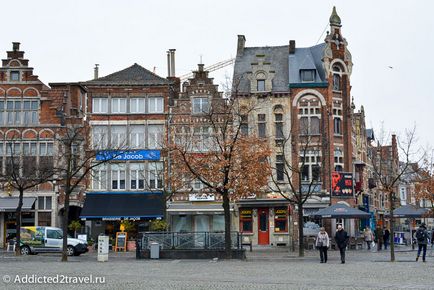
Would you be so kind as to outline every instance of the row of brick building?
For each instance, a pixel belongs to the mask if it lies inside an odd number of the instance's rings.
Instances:
[[[89,137],[82,139],[95,149],[128,148],[129,152],[95,168],[71,197],[69,220],[82,219],[85,232],[94,237],[103,232],[110,234],[116,232],[119,219],[139,220],[140,229],[148,230],[149,220],[166,217],[172,231],[224,231],[224,221],[220,198],[204,190],[204,185],[193,179],[188,191],[174,194],[166,201],[167,182],[164,177],[169,173],[170,158],[163,149],[165,143],[175,139],[171,132],[181,133],[191,130],[202,140],[209,136],[209,128],[200,115],[212,105],[222,101],[222,94],[201,63],[192,77],[181,84],[174,71],[174,50],[168,51],[168,77],[163,78],[137,64],[103,77],[98,77],[98,66],[93,80],[67,83],[50,83],[48,87],[35,75],[18,43],[13,43],[13,49],[8,51],[0,69],[0,134],[1,169],[4,176],[7,157],[12,149],[21,159],[37,163],[47,159],[54,163],[63,161],[57,155],[57,135],[62,126],[73,120],[88,128]],[[258,109],[245,116],[246,132],[268,140],[272,151],[271,162],[275,168],[274,179],[285,185],[285,178],[279,172],[282,160],[287,158],[295,167],[300,163],[298,149],[307,135],[313,143],[303,156],[302,183],[315,181],[315,192],[306,202],[304,211],[300,212],[285,199],[272,190],[248,199],[241,199],[232,204],[232,227],[245,233],[254,244],[266,245],[293,244],[296,239],[294,216],[302,214],[306,222],[321,223],[308,215],[320,209],[339,202],[372,213],[370,222],[332,220],[331,229],[337,223],[345,223],[352,236],[356,236],[366,223],[383,225],[388,204],[384,193],[377,189],[368,154],[374,140],[373,129],[366,129],[364,109],[356,110],[351,94],[352,58],[341,30],[341,21],[334,8],[330,21],[330,29],[323,43],[308,47],[297,47],[294,40],[283,46],[247,47],[244,35],[238,36],[234,73],[237,84],[236,93],[241,103],[254,103]],[[60,226],[64,197],[57,181],[43,183],[25,194],[22,225],[26,226],[39,225]],[[17,196],[5,180],[0,191],[0,244],[14,233]],[[351,173],[355,184],[346,193],[334,194],[331,175],[335,172]],[[391,146],[384,147],[384,156],[392,163],[398,162],[397,146],[394,137]],[[298,136],[291,142],[282,142],[285,136]],[[286,156],[282,156],[282,144],[287,147]],[[301,134],[291,134],[293,128],[298,128]],[[85,148],[78,143],[77,155]],[[13,138],[14,147],[8,146]]]

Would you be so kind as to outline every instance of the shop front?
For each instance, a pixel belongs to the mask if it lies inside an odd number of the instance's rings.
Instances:
[[[19,197],[1,197],[0,200],[0,247],[4,247],[9,239],[13,239],[16,235],[16,209],[18,205]],[[23,202],[21,218],[21,226],[35,226],[35,206],[36,197],[24,197]]]
[[[80,217],[85,223],[87,231],[86,234],[90,237],[96,240],[100,234],[108,235],[112,237],[119,231],[121,222],[127,220],[135,225],[134,231],[149,231],[150,220],[160,219],[164,219],[165,204],[165,200],[162,192],[88,192],[86,197]]]
[[[167,210],[170,226],[170,230],[174,232],[222,232],[225,230],[224,211],[221,203],[190,202],[191,203],[175,203],[169,204]],[[230,227],[234,230],[234,224]],[[231,215],[233,214],[233,210],[231,210]],[[232,217],[231,220],[235,220]]]
[[[284,199],[244,199],[237,201],[239,221],[239,230],[243,235],[243,243],[250,242],[254,245],[290,245],[290,209],[289,202]]]

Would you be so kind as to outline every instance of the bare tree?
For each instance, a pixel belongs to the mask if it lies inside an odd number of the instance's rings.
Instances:
[[[392,143],[389,147],[384,144],[387,139],[385,136],[383,129],[380,138],[376,146],[372,146],[368,155],[372,165],[374,176],[378,185],[378,189],[387,195],[389,208],[390,232],[391,240],[394,236],[394,229],[395,221],[394,212],[397,199],[396,195],[398,183],[408,171],[409,167],[413,164],[412,159],[417,158],[416,164],[420,162],[420,150],[415,150],[416,142],[415,135],[416,129],[415,127],[410,130],[405,130],[405,135],[401,138],[392,135]],[[395,249],[393,241],[390,244],[390,258],[393,263],[395,260]]]
[[[55,170],[59,178],[59,183],[64,195],[64,207],[62,220],[63,242],[62,261],[67,261],[68,254],[74,253],[72,248],[68,249],[67,240],[67,236],[70,199],[71,194],[84,190],[86,186],[86,179],[90,177],[93,169],[103,164],[107,163],[116,159],[119,155],[128,150],[126,140],[116,140],[116,144],[112,146],[107,142],[108,138],[105,134],[100,136],[99,144],[93,144],[90,139],[91,133],[88,126],[79,122],[67,124],[61,128],[57,133],[58,153],[59,159]]]
[[[207,109],[202,112],[202,122],[198,124],[193,124],[179,136],[171,147],[172,172],[178,172],[179,183],[188,180],[196,180],[203,184],[208,191],[222,197],[225,223],[225,250],[227,258],[231,258],[231,227],[230,202],[246,196],[250,196],[263,190],[266,186],[269,173],[269,165],[267,161],[270,151],[265,141],[248,134],[245,119],[253,108],[243,107],[237,99],[235,93],[231,93],[219,101],[213,102]]]
[[[21,238],[21,220],[24,192],[35,188],[40,185],[52,180],[54,175],[53,164],[53,158],[44,159],[40,158],[38,163],[37,159],[36,142],[27,142],[23,143],[23,139],[17,134],[6,140],[6,163],[5,174],[0,174],[0,177],[2,181],[19,192],[18,204],[16,210],[16,242],[15,255],[21,255],[21,250],[20,246]]]
[[[290,132],[285,136],[283,129],[276,133],[280,138],[281,144],[280,148],[281,150],[276,157],[276,164],[273,168],[276,174],[270,174],[272,182],[269,189],[278,193],[292,204],[297,206],[298,212],[298,251],[300,257],[304,256],[304,230],[303,209],[306,202],[311,196],[320,191],[321,187],[321,149],[313,145],[318,137],[313,135],[312,130],[318,130],[314,126],[310,126],[307,122],[300,121],[298,129],[292,122]]]

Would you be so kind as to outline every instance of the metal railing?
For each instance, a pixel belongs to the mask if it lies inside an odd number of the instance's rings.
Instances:
[[[225,249],[225,238],[224,232],[141,232],[138,236],[137,243],[139,249],[144,250],[148,249],[151,243],[155,242],[159,243],[161,250],[176,249],[180,249],[184,250],[191,249]],[[231,241],[232,249],[242,249],[242,234],[238,232],[231,232]]]

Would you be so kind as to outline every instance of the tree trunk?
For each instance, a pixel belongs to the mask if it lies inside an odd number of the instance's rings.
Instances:
[[[304,257],[304,234],[303,215],[303,203],[298,203],[298,225],[299,243],[299,257]]]
[[[230,209],[230,205],[229,194],[227,190],[225,190],[222,195],[223,195],[223,204],[225,223],[225,254],[227,259],[228,259],[232,258],[231,251],[231,222]]]
[[[390,246],[390,256],[391,262],[394,262],[395,261],[394,242],[394,206],[393,202],[394,200],[393,196],[393,192],[389,192],[390,211],[390,234],[389,238]]]
[[[20,189],[19,195],[19,199],[18,206],[16,210],[16,237],[15,250],[15,254],[16,256],[20,256],[21,254],[20,248],[21,236],[20,234],[21,230],[21,215],[22,211],[23,201],[24,190]]]
[[[63,235],[63,246],[61,262],[67,262],[68,258],[67,251],[67,241],[68,237],[67,233],[68,227],[69,205],[69,201],[70,195],[69,190],[65,190],[65,195],[64,208],[62,221],[63,221],[62,227]]]

